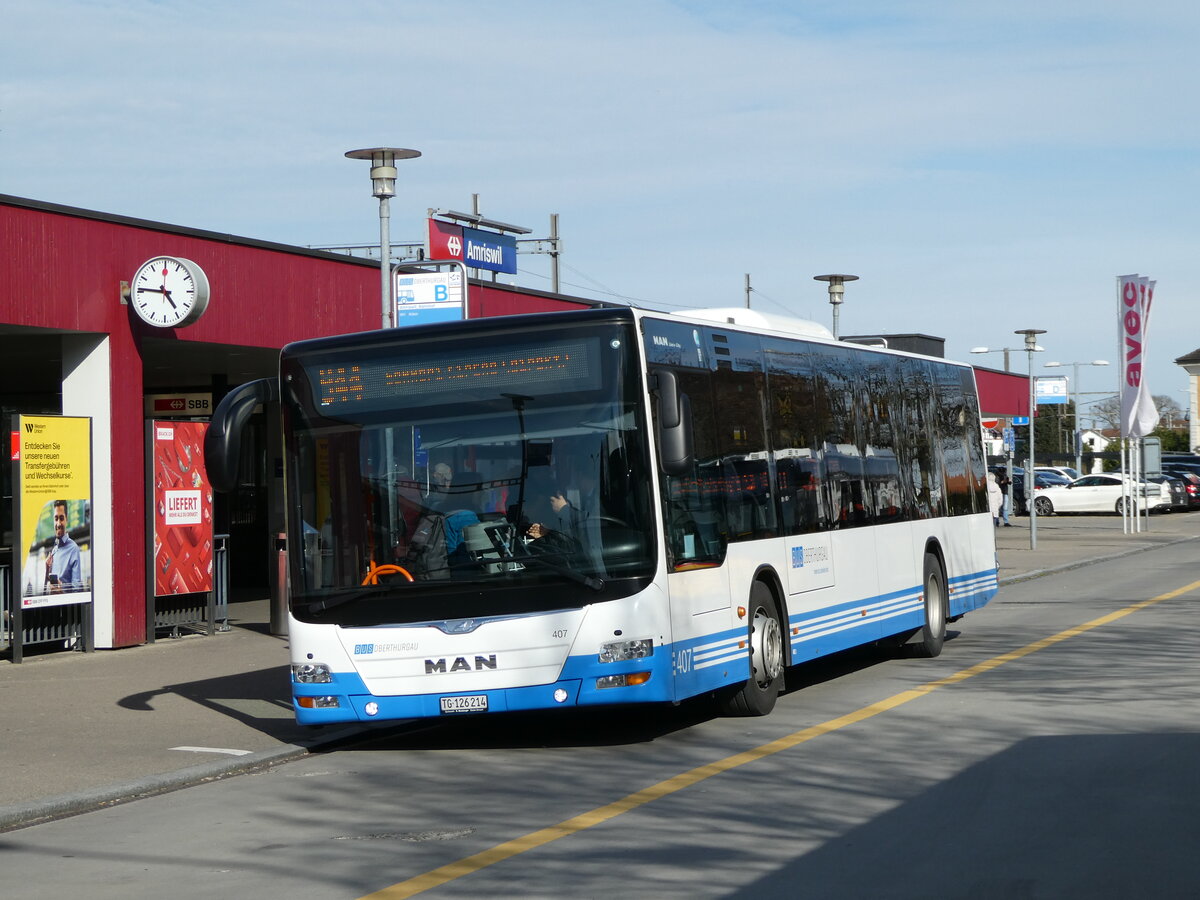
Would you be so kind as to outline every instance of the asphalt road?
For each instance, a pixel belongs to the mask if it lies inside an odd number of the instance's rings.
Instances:
[[[955,624],[941,658],[917,661],[860,650],[793,671],[789,692],[768,719],[712,719],[704,707],[511,717],[424,724],[381,734],[372,742],[303,758],[286,765],[1,835],[6,897],[340,898],[459,897],[796,897],[947,898],[1180,897],[1200,895],[1194,851],[1200,800],[1195,772],[1200,701],[1200,567],[1191,542],[1008,586],[996,602]]]

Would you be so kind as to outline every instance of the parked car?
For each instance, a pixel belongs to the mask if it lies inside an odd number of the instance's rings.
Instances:
[[[1063,476],[1068,480],[1074,480],[1081,477],[1081,473],[1072,467],[1042,466],[1035,466],[1034,473],[1043,472],[1051,472],[1059,474]]]
[[[1145,481],[1166,486],[1170,495],[1170,510],[1186,510],[1189,506],[1187,492],[1181,478],[1169,473],[1157,475],[1147,475]]]
[[[1148,505],[1153,511],[1166,511],[1170,509],[1171,503],[1169,488],[1163,485],[1136,480],[1118,473],[1083,476],[1067,484],[1051,486],[1039,491],[1034,501],[1038,515],[1051,515],[1057,513],[1102,512],[1121,514],[1124,510],[1125,494],[1138,493],[1145,497]]]
[[[1035,490],[1040,490],[1047,487],[1070,483],[1075,479],[1069,476],[1065,475],[1053,470],[1041,470],[1035,469],[1034,473],[1035,483]]]
[[[1011,488],[1012,512],[1016,515],[1028,515],[1028,510],[1025,495],[1025,470],[1021,467],[1014,466],[1012,472],[1012,484]],[[1052,470],[1048,469],[1035,468],[1034,472],[1035,484],[1035,491],[1039,491],[1051,486],[1069,483],[1071,479]],[[988,469],[998,475],[1006,470],[1004,466],[994,465]]]
[[[1163,472],[1172,474],[1187,473],[1200,476],[1200,462],[1188,462],[1176,460],[1164,460],[1161,467]]]
[[[1179,479],[1182,483],[1188,498],[1188,509],[1194,509],[1200,508],[1200,474],[1180,468],[1169,467],[1164,463],[1164,471]]]

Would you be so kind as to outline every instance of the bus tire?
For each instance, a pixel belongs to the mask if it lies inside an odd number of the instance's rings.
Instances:
[[[924,612],[925,621],[920,632],[920,639],[910,645],[913,656],[924,658],[933,658],[939,656],[943,647],[946,631],[946,623],[948,616],[948,596],[945,576],[939,559],[936,554],[926,553],[924,557],[923,574]]]
[[[771,590],[764,582],[756,581],[751,589],[749,608],[749,641],[751,676],[747,681],[728,690],[721,698],[721,709],[726,715],[743,717],[767,715],[772,711],[784,683],[784,648],[778,608]]]

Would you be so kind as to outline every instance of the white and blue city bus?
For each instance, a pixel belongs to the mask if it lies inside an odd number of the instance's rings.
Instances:
[[[677,314],[610,308],[417,326],[298,342],[283,349],[279,379],[244,385],[222,401],[205,444],[211,476],[219,488],[236,474],[238,432],[256,403],[279,397],[285,446],[292,688],[298,722],[319,724],[714,697],[731,714],[763,715],[773,708],[786,667],[859,645],[889,640],[929,657],[940,653],[948,622],[986,603],[997,591],[997,570],[974,376],[968,365],[837,341],[819,325],[736,309]]]

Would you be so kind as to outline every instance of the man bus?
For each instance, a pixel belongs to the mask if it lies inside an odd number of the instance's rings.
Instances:
[[[937,656],[949,622],[986,603],[997,591],[997,569],[973,370],[944,360],[838,342],[822,326],[740,310],[707,310],[684,315],[612,308],[434,324],[304,341],[283,348],[279,378],[243,385],[221,402],[206,442],[210,478],[218,488],[235,482],[239,431],[257,403],[278,398],[282,414],[290,565],[289,626],[295,715],[306,724],[680,700],[710,694],[731,714],[762,715],[773,709],[787,666],[872,642],[905,643],[918,655]],[[549,521],[569,504],[570,526],[535,534],[531,524]],[[450,468],[449,484],[432,481],[434,465]]]

